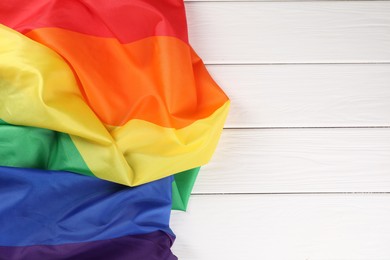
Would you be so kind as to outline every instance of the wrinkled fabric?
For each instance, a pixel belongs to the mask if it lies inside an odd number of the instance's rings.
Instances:
[[[230,104],[229,99],[208,73],[202,61],[189,44],[185,12],[183,0],[71,0],[0,0],[0,199],[0,260],[89,259],[177,259],[170,250],[175,237],[169,226],[171,208],[185,210],[200,167],[209,161],[218,143]]]
[[[76,158],[73,163],[48,163],[45,169],[75,172],[130,186],[135,186],[182,172],[197,172],[197,168],[210,160],[218,141],[227,115],[229,104],[228,98],[210,76],[201,60],[188,43],[187,29],[183,0],[148,1],[144,0],[118,0],[114,1],[94,0],[61,1],[57,0],[16,0],[0,2],[0,22],[4,24],[0,29],[0,119],[8,124],[46,129],[58,132],[67,145],[56,147],[59,154],[72,154]],[[186,205],[195,175],[182,174],[181,181],[174,186],[178,190],[174,195],[175,205]],[[0,165],[18,167],[23,161],[4,161],[0,156]]]
[[[2,202],[0,206],[0,246],[21,246],[42,244],[50,245],[101,240],[115,238],[128,235],[150,233],[159,230],[174,236],[169,226],[169,219],[171,207],[171,190],[172,176],[133,188],[87,176],[62,172],[20,168],[0,167],[0,187]]]
[[[66,259],[66,257],[86,256],[91,257],[100,255],[107,257],[93,259],[121,259],[120,257],[146,255],[151,257],[146,259],[160,259],[156,256],[167,256],[161,259],[174,259],[170,249],[174,238],[174,234],[169,227],[169,222],[171,206],[171,188],[173,177],[169,177],[133,188],[87,176],[62,172],[20,168],[0,167],[0,189],[2,201],[0,205],[0,259]],[[121,258],[125,259],[143,259],[141,258]]]

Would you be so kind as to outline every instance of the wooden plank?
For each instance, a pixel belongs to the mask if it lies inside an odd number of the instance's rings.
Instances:
[[[390,239],[390,194],[372,195],[358,195],[269,195],[195,196],[191,198],[189,212],[173,212],[171,226],[177,237],[172,251],[181,259],[194,260],[225,259],[223,260],[252,259],[293,260],[339,260],[343,259],[364,260],[388,260],[390,255],[389,243]]]
[[[298,192],[390,192],[390,128],[348,129],[328,129],[228,129],[224,130],[221,141],[211,162],[202,168],[194,189],[194,193],[275,193]]]
[[[213,77],[229,96],[232,102],[231,109],[226,125],[227,128],[254,127],[319,127],[348,126],[390,126],[390,65],[379,64],[375,65],[368,65],[361,65],[246,65],[209,65],[208,69]]]
[[[220,64],[233,63],[306,63],[373,62],[390,62],[390,8],[390,1],[314,1],[312,2],[186,2],[190,42],[206,63]]]

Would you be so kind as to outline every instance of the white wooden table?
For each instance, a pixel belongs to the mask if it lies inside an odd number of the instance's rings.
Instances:
[[[193,47],[203,59],[212,75],[232,100],[231,111],[218,148],[210,164],[202,168],[187,212],[173,212],[171,225],[178,238],[172,250],[180,259],[189,260],[269,260],[345,260],[390,260],[390,1],[187,1],[186,5],[190,38]]]

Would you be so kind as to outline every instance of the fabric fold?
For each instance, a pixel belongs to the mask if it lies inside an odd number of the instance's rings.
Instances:
[[[25,259],[89,259],[88,257],[99,257],[93,259],[175,259],[170,249],[175,236],[169,227],[171,204],[171,188],[173,177],[169,177],[132,188],[96,178],[66,172],[37,170],[25,168],[0,167],[0,189],[3,202],[0,206],[0,259],[14,260]],[[148,257],[142,258],[136,258],[143,255]]]
[[[171,209],[186,210],[189,198],[200,168],[209,161],[218,143],[230,105],[229,98],[211,77],[201,59],[189,44],[185,11],[183,0],[71,0],[15,0],[0,2],[0,198],[0,260],[83,259],[128,259],[173,260],[178,258],[170,251],[175,237],[169,225]]]
[[[123,0],[110,1],[96,0],[59,1],[55,0],[17,0],[12,2],[0,2],[0,22],[6,26],[0,26],[0,103],[0,119],[9,124],[51,130],[63,135],[64,150],[72,146],[72,151],[62,151],[61,154],[74,154],[77,158],[77,165],[63,164],[48,164],[46,169],[68,171],[97,177],[106,180],[130,186],[136,186],[179,173],[189,172],[207,163],[210,159],[218,142],[229,108],[229,99],[209,75],[202,61],[188,43],[188,35],[183,1],[177,0],[152,1],[142,0],[129,1]],[[173,184],[181,191],[173,193],[186,204],[194,181],[193,176],[180,178],[180,183]],[[19,163],[6,161],[0,158],[0,165],[17,167]]]

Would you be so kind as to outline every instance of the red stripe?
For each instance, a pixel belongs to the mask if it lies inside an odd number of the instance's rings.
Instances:
[[[112,38],[116,38],[122,43],[129,43],[146,37],[155,36],[174,36],[188,43],[187,27],[183,0],[81,0],[74,0],[70,1],[58,0],[13,0],[11,1],[0,1],[0,23],[12,28],[24,34],[34,29],[40,28],[55,27],[95,36]]]

